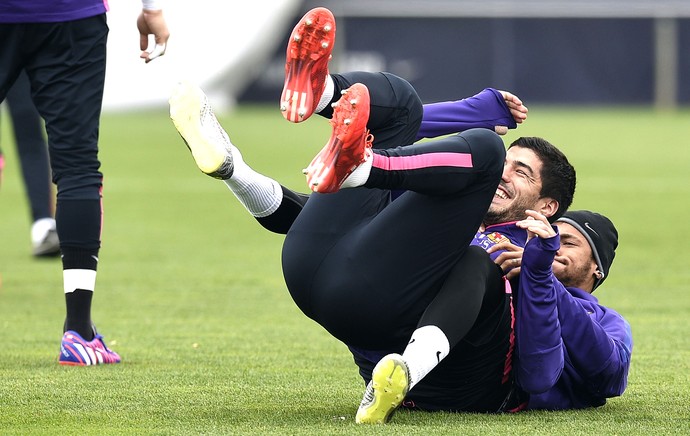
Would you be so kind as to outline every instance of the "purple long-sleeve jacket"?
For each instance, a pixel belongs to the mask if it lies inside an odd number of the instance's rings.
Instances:
[[[59,1],[51,0],[3,0],[0,4],[0,23],[41,23],[62,22],[71,21],[94,16],[104,13],[108,10],[107,0],[63,0]]]
[[[511,129],[517,128],[517,124],[512,116],[502,95],[496,90],[492,88],[487,88],[474,96],[460,100],[427,104],[423,105],[423,119],[417,135],[417,139],[438,137],[444,135],[461,132],[473,128],[484,128],[492,130],[497,126],[505,126]]]
[[[534,238],[527,243],[523,255],[519,286],[515,294],[516,308],[516,322],[515,326],[517,354],[516,375],[518,385],[529,395],[528,409],[567,409],[602,406],[607,398],[621,395],[626,388],[632,349],[632,336],[629,324],[622,316],[613,310],[599,304],[597,298],[581,289],[564,287],[553,275],[552,266],[556,252],[560,246],[559,234],[551,238]]]

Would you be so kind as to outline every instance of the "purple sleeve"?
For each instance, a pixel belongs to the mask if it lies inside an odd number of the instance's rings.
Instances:
[[[553,276],[551,267],[556,251],[559,246],[559,235],[552,238],[533,238],[526,245],[523,255],[518,292],[516,298],[515,333],[518,359],[517,378],[519,384],[527,393],[539,393],[547,391],[556,383],[560,376],[564,365],[564,349],[561,334],[561,326],[558,314],[556,287],[563,287]]]
[[[502,95],[496,90],[492,88],[487,88],[474,96],[460,100],[435,103],[424,105],[422,123],[417,135],[417,140],[424,138],[431,138],[461,132],[473,128],[484,128],[493,130],[497,126],[506,126],[513,130],[517,125]]]
[[[577,391],[583,388],[594,396],[604,398],[621,395],[626,387],[632,347],[632,339],[630,327],[623,317],[614,311],[598,304],[596,298],[580,290],[572,291],[581,293],[581,299],[573,295],[552,275],[551,264],[560,243],[558,234],[552,238],[533,238],[524,250],[516,308],[516,342],[519,357],[518,382],[525,391],[532,393],[542,393],[553,387],[566,367],[568,374],[578,374],[562,379],[581,384],[580,388],[567,391]]]
[[[566,292],[558,294],[558,309],[563,341],[569,357],[570,363],[586,384],[587,390],[592,394],[603,397],[620,396],[626,388],[632,349],[632,336],[630,326],[624,318],[612,309],[599,305],[594,297],[589,300],[581,300]]]

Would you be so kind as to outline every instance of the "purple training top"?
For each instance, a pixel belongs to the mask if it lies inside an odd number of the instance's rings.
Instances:
[[[0,23],[49,23],[73,21],[102,14],[109,10],[107,0],[4,0],[0,2]]]

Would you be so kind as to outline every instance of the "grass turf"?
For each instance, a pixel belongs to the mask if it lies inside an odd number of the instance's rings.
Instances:
[[[101,132],[101,158],[105,175],[103,244],[93,316],[109,345],[124,357],[121,365],[89,368],[65,368],[56,364],[64,310],[59,260],[34,260],[29,253],[29,216],[7,118],[2,119],[2,144],[8,162],[0,195],[0,273],[2,277],[0,299],[0,434],[106,433],[111,434],[465,434],[690,434],[690,361],[688,271],[690,256],[682,243],[690,228],[687,219],[690,184],[688,178],[690,112],[660,113],[645,109],[536,107],[525,125],[505,136],[506,144],[520,136],[544,136],[565,151],[577,169],[579,181],[574,208],[589,208],[610,215],[620,231],[620,244],[611,275],[596,295],[624,315],[632,325],[635,344],[627,393],[593,410],[492,415],[398,412],[389,426],[373,428],[354,425],[354,414],[364,388],[345,347],[300,313],[286,291],[280,270],[281,236],[264,232],[236,201],[224,185],[199,173],[164,111],[104,115]],[[301,170],[328,138],[328,124],[317,118],[296,126],[285,122],[275,108],[242,107],[221,119],[250,165],[294,189],[305,190]]]

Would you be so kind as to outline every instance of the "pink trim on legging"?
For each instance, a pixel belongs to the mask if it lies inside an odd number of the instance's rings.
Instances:
[[[373,159],[373,167],[389,171],[402,170],[411,170],[435,167],[451,167],[472,168],[472,157],[470,153],[461,153],[437,152],[411,156],[388,157],[381,155],[375,153]]]

